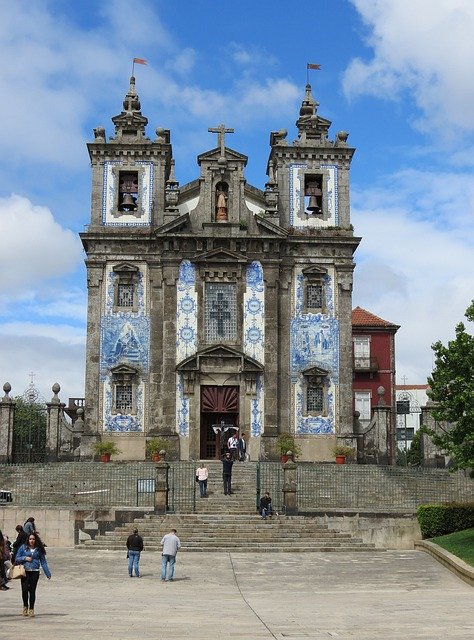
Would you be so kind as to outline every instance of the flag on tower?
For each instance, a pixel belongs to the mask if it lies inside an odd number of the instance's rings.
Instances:
[[[307,69],[321,70],[321,65],[312,63],[307,63]]]
[[[133,58],[133,63],[136,64],[147,65],[147,60],[140,58],[135,58],[137,57]]]

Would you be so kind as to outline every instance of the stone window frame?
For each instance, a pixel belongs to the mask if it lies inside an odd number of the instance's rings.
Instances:
[[[198,297],[198,343],[201,347],[222,344],[229,346],[240,347],[243,342],[243,302],[246,285],[245,278],[245,268],[247,261],[243,262],[242,260],[237,261],[232,260],[232,256],[223,255],[221,259],[210,260],[207,264],[205,262],[199,263],[198,278],[196,285]],[[235,340],[212,341],[210,342],[206,340],[205,329],[205,283],[216,282],[234,284],[236,287],[236,336]]]
[[[328,402],[329,376],[329,372],[319,367],[312,367],[302,372],[304,380],[303,385],[303,401],[302,414],[306,417],[328,417]],[[308,389],[315,388],[322,389],[322,411],[312,411],[308,410]]]
[[[110,213],[115,218],[119,218],[125,215],[134,217],[139,219],[144,217],[148,214],[143,207],[143,198],[142,187],[145,170],[144,166],[136,165],[129,165],[121,164],[112,166],[113,183],[115,186],[114,203]],[[138,186],[137,207],[135,211],[123,211],[119,209],[119,196],[120,174],[124,174],[127,173],[136,173],[137,175]]]
[[[302,270],[304,278],[303,283],[303,313],[314,313],[328,314],[326,279],[328,274],[327,269],[315,266],[312,266]],[[322,292],[321,296],[322,300],[322,307],[308,307],[308,285],[320,285],[322,288]]]
[[[128,312],[137,313],[138,309],[138,282],[139,268],[134,265],[126,263],[122,263],[112,268],[115,275],[113,297],[113,312]],[[123,306],[119,305],[119,299],[118,290],[120,284],[124,284],[133,285],[133,304],[130,306]]]
[[[114,415],[137,415],[137,393],[139,382],[139,370],[128,365],[119,365],[110,369],[111,377],[112,399],[112,404],[111,413]],[[117,400],[117,387],[121,386],[131,386],[132,406],[130,410],[126,412],[117,408],[116,402]]]

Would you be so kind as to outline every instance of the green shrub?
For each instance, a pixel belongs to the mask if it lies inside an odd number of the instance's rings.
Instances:
[[[430,537],[445,535],[454,532],[474,527],[474,503],[460,504],[456,503],[436,505],[422,505],[418,507],[417,515],[423,537]]]

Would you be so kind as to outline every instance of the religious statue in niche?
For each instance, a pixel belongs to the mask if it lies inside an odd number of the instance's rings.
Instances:
[[[216,222],[224,222],[228,221],[228,184],[221,182],[219,182],[216,187]]]

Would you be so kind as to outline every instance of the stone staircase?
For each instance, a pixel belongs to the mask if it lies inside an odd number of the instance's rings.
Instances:
[[[196,503],[195,512],[201,514],[255,514],[257,507],[256,503],[257,469],[256,463],[243,463],[235,462],[233,466],[232,483],[232,494],[227,496],[223,494],[222,465],[219,461],[208,461],[206,464],[209,474],[207,497],[200,499],[198,486],[196,482]]]
[[[303,552],[326,551],[375,551],[374,545],[364,543],[350,534],[331,530],[326,525],[318,524],[314,518],[279,514],[263,520],[257,512],[256,502],[257,468],[255,463],[234,463],[231,495],[223,495],[222,466],[219,461],[207,461],[206,465],[209,471],[208,497],[200,498],[197,491],[195,512],[161,515],[149,514],[98,536],[93,540],[87,540],[78,547],[89,549],[123,550],[128,536],[136,526],[144,539],[146,549],[152,551],[161,550],[160,539],[174,527],[177,531],[184,551],[193,552],[239,552]]]
[[[298,552],[375,551],[375,545],[365,543],[350,534],[328,529],[327,525],[317,524],[313,518],[301,516],[274,516],[263,521],[259,515],[219,514],[196,514],[149,515],[117,528],[93,540],[88,540],[79,546],[86,549],[123,550],[128,536],[136,526],[144,539],[145,548],[150,551],[157,551],[161,549],[160,540],[172,527],[176,529],[180,538],[183,552]]]

